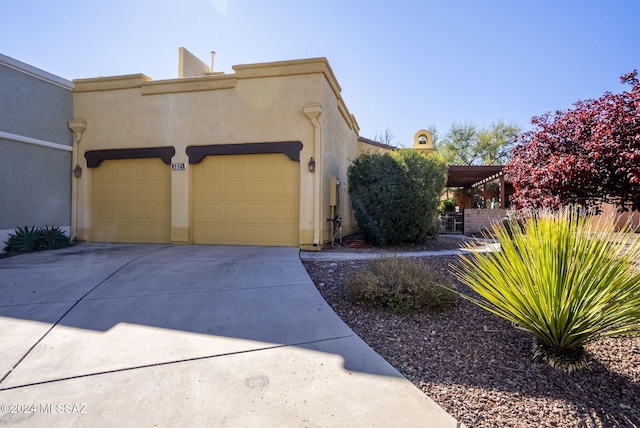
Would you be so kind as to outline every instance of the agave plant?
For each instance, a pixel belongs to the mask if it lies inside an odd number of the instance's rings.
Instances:
[[[9,235],[9,239],[5,243],[6,245],[4,249],[7,253],[21,254],[44,250],[49,250],[70,247],[70,240],[59,227],[47,226],[40,228],[24,226],[16,229],[14,233]]]
[[[43,228],[38,229],[38,243],[39,249],[48,250],[66,248],[70,246],[70,242],[69,237],[58,227],[50,226],[46,226]]]
[[[26,253],[33,252],[38,250],[38,230],[33,225],[30,229],[27,225],[21,228],[17,228],[13,234],[9,234],[9,239],[5,243],[6,245],[4,251],[11,253]]]
[[[509,225],[495,224],[487,236],[500,242],[501,250],[493,253],[475,253],[461,256],[460,264],[452,267],[459,279],[479,294],[479,298],[463,295],[466,299],[528,331],[534,336],[534,359],[542,360],[559,369],[570,371],[585,367],[587,362],[583,346],[589,342],[605,337],[640,333],[640,272],[634,261],[640,259],[640,238],[628,230],[615,232],[612,218],[603,217],[599,219],[579,213],[571,207],[554,212],[539,212],[527,219],[521,226],[516,223]]]

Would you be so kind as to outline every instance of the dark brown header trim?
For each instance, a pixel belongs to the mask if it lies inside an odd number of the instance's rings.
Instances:
[[[200,163],[204,157],[208,156],[223,155],[252,154],[267,154],[280,153],[284,154],[292,161],[300,161],[300,152],[303,147],[302,143],[298,141],[288,141],[286,142],[243,143],[241,144],[228,144],[197,146],[191,146],[187,147],[186,152],[189,158],[189,164],[195,164]]]
[[[175,148],[171,146],[165,147],[140,148],[128,149],[119,149],[97,150],[87,151],[84,156],[87,161],[87,167],[92,168],[99,166],[103,160],[123,159],[142,158],[159,158],[166,164],[171,164],[171,159],[175,154]]]

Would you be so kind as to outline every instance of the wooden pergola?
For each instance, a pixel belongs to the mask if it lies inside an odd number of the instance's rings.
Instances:
[[[466,166],[448,166],[448,179],[445,187],[471,189],[480,186],[496,179],[500,179],[500,201],[501,207],[504,207],[505,201],[505,183],[503,170],[505,165],[486,165],[480,166],[474,165]]]

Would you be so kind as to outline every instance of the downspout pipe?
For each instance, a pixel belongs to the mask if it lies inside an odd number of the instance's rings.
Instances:
[[[313,246],[317,246],[321,245],[321,236],[320,221],[322,217],[321,192],[322,162],[322,153],[321,148],[322,134],[321,125],[319,118],[322,112],[322,105],[309,105],[303,107],[304,114],[309,118],[314,128],[314,158],[316,165],[314,176],[314,237]]]
[[[79,145],[82,139],[84,133],[87,127],[87,124],[85,120],[73,120],[68,122],[68,126],[73,132],[73,147],[72,155],[73,173],[74,177],[72,180],[72,195],[71,218],[71,223],[70,240],[74,241],[77,237],[78,209],[79,199],[79,185],[78,181],[82,173],[82,169],[78,162]]]

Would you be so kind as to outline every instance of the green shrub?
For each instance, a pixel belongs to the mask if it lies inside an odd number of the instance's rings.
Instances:
[[[365,269],[352,273],[346,278],[345,287],[348,297],[357,301],[381,307],[387,307],[399,314],[405,314],[415,309],[438,307],[455,303],[457,295],[443,287],[452,284],[449,280],[433,270],[426,265],[417,263],[405,258],[395,256],[393,257],[383,257],[371,261]]]
[[[367,242],[377,245],[418,242],[423,241],[435,215],[439,198],[446,182],[447,167],[440,159],[430,155],[424,155],[412,150],[401,150],[384,154],[364,153],[354,160],[348,170],[349,188],[355,215],[360,231]]]
[[[439,205],[438,211],[442,214],[444,214],[448,212],[453,212],[455,211],[456,203],[455,199],[451,198],[446,199],[440,200]]]
[[[70,247],[70,239],[61,231],[59,227],[47,226],[40,228],[24,226],[24,227],[16,229],[14,233],[9,235],[9,239],[5,243],[4,251],[8,253],[21,254],[44,250],[49,250]]]
[[[436,239],[440,234],[441,227],[442,225],[442,221],[439,216],[434,216],[434,217],[427,231],[426,235],[429,237]]]
[[[479,294],[480,298],[464,296],[468,300],[530,332],[534,337],[534,357],[563,370],[570,371],[587,366],[583,345],[600,337],[640,333],[640,272],[634,263],[640,257],[640,239],[633,233],[614,233],[613,218],[604,217],[599,220],[579,214],[573,207],[554,212],[538,212],[523,223],[511,222],[495,224],[489,234],[499,240],[502,250],[494,253],[475,253],[471,255],[461,255],[461,264],[454,268],[460,280]]]

